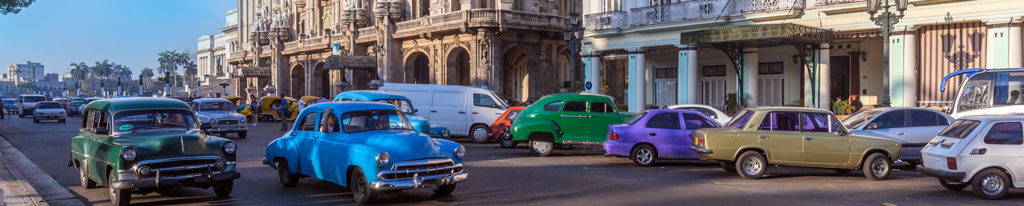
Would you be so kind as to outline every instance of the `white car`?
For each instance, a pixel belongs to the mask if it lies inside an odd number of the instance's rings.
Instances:
[[[227,133],[236,133],[241,140],[247,138],[247,125],[245,116],[236,112],[234,104],[229,100],[218,98],[206,98],[204,99],[198,99],[194,100],[189,104],[201,123],[209,124],[211,126],[203,132],[210,134],[218,133],[222,137],[227,138]]]
[[[729,122],[732,118],[725,113],[719,110],[707,105],[697,104],[681,104],[668,106],[665,108],[672,109],[677,109],[695,111],[701,113],[710,118],[718,122],[723,125]]]
[[[940,184],[947,189],[957,191],[970,186],[976,196],[986,199],[999,199],[1004,197],[1011,188],[1024,188],[1024,142],[1024,116],[967,116],[957,120],[941,132],[922,149],[922,164],[917,166],[917,170],[923,174],[937,177]]]
[[[453,136],[469,136],[478,142],[486,142],[491,136],[490,131],[490,125],[509,107],[505,101],[489,90],[474,87],[453,85],[401,84],[397,83],[385,83],[379,90],[401,94],[409,98],[414,108],[418,109],[417,115],[428,119],[432,125],[447,127]]]
[[[17,104],[19,112],[19,117],[24,118],[25,116],[32,115],[37,103],[41,102],[46,101],[46,97],[42,95],[21,95]]]
[[[941,131],[954,121],[952,117],[936,110],[924,108],[904,108],[882,107],[861,111],[841,121],[849,129],[851,133],[858,134],[881,137],[897,140],[901,142],[901,150],[899,154],[899,160],[914,164],[921,162],[920,150]]]
[[[65,109],[58,102],[54,101],[44,101],[36,104],[32,114],[33,118],[33,122],[38,123],[43,120],[55,120],[61,123],[65,123],[67,114]]]

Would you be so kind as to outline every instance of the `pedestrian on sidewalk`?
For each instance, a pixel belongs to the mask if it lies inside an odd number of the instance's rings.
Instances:
[[[281,127],[280,131],[287,131],[288,123],[290,115],[290,112],[288,108],[289,106],[289,101],[283,96],[279,96],[281,99],[276,109],[278,111],[278,115],[280,115]]]
[[[259,100],[256,95],[251,95],[249,99],[250,114],[251,120],[250,122],[252,127],[256,127],[259,120],[259,118],[261,114],[261,106],[258,104]]]

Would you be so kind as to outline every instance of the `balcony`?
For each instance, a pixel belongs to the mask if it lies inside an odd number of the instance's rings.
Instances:
[[[817,3],[816,1],[815,6],[824,6],[835,5],[851,3],[859,2],[863,2],[866,0],[817,0]]]
[[[430,16],[412,20],[396,23],[396,31],[394,35],[395,38],[410,38],[417,37],[422,34],[437,33],[458,33],[470,28],[499,28],[504,30],[515,29],[549,31],[554,31],[561,32],[568,21],[566,17],[554,15],[541,14],[509,10],[487,9],[471,9]]]
[[[584,18],[584,27],[588,30],[599,30],[619,28],[623,28],[629,26],[628,17],[627,19],[628,13],[624,11],[612,11],[600,13],[587,15]]]

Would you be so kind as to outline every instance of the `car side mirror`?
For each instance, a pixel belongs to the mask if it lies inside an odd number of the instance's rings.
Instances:
[[[93,133],[99,135],[108,135],[110,132],[108,128],[104,127],[96,127],[98,128],[93,128]]]
[[[877,129],[879,128],[879,124],[877,123],[869,123],[865,128],[865,130],[870,130]]]
[[[200,129],[202,130],[206,130],[212,128],[212,124],[210,123],[201,123],[200,125]]]
[[[417,109],[413,109],[413,113],[418,113],[419,110]]]

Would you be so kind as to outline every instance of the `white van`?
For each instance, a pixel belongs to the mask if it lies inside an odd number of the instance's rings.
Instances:
[[[20,95],[18,103],[19,117],[23,118],[27,116],[32,115],[35,108],[36,104],[43,101],[47,101],[47,98],[42,95],[28,94],[26,95]]]
[[[475,87],[451,85],[408,84],[394,83],[385,83],[379,90],[401,94],[409,98],[416,109],[415,114],[429,120],[432,125],[437,125],[446,127],[450,130],[452,135],[472,137],[476,142],[486,142],[489,138],[490,126],[504,111],[508,106],[506,102],[491,91]]]

